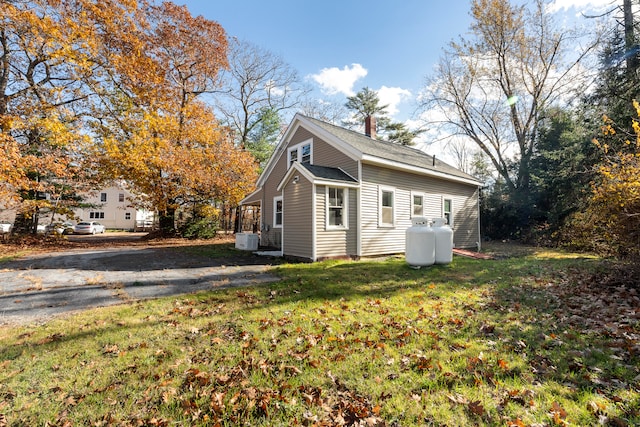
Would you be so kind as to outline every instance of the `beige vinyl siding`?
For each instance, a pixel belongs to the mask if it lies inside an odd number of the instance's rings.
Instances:
[[[285,148],[281,156],[277,159],[276,163],[265,181],[263,185],[261,213],[262,218],[261,233],[261,245],[270,247],[281,248],[281,229],[274,228],[273,207],[273,198],[282,195],[282,191],[277,190],[278,185],[285,175],[288,169],[288,147],[303,141],[304,139],[296,140],[289,143]],[[311,136],[306,130],[307,139]],[[304,133],[299,131],[296,135]],[[283,199],[283,203],[286,204]]]
[[[353,188],[348,188],[348,197],[347,201],[348,205],[348,229],[340,230],[326,229],[326,186],[317,186],[315,198],[316,210],[316,258],[321,259],[331,257],[357,256],[357,189]]]
[[[316,139],[314,135],[306,129],[299,127],[291,138],[288,144],[289,147],[311,139],[315,140]]]
[[[454,219],[454,242],[457,248],[469,248],[478,249],[478,245],[480,241],[478,217],[478,191],[477,187],[468,197],[461,196],[457,196],[453,199]]]
[[[443,200],[448,199],[452,200],[454,243],[455,247],[464,248],[477,248],[477,243],[480,239],[478,224],[478,187],[448,181],[439,179],[429,179],[426,183],[423,191],[426,193],[426,216],[430,219],[443,217]]]
[[[340,168],[353,177],[357,179],[358,171],[358,162],[352,159],[323,140],[318,138],[314,138],[313,143],[313,149],[314,153],[313,158],[313,163],[316,165]]]
[[[273,194],[273,196],[264,197],[264,201],[261,207],[261,220],[262,218],[260,244],[263,246],[275,248],[281,248],[281,228],[274,228],[274,196],[283,194],[280,192],[265,192],[265,194]]]
[[[313,260],[312,209],[313,196],[312,192],[313,184],[302,177],[296,185],[291,182],[285,183],[283,201],[284,201],[283,218],[283,243],[282,247],[284,255],[299,257]]]
[[[392,227],[380,227],[378,223],[378,207],[379,189],[377,184],[373,183],[363,183],[362,190],[362,209],[361,256],[367,256],[397,253],[403,253],[405,250],[405,231],[411,224],[409,217],[402,214],[403,209],[408,214],[410,207],[408,202],[402,203],[403,199],[408,200],[409,193],[401,189],[396,189],[394,203],[395,225]]]
[[[371,165],[362,164],[362,204],[361,223],[362,230],[361,243],[363,256],[397,253],[403,253],[405,249],[405,237],[406,229],[411,226],[411,191],[425,193],[425,215],[430,219],[442,216],[442,199],[447,198],[452,200],[454,219],[454,246],[459,247],[475,247],[479,237],[476,187],[420,175],[416,175]],[[378,223],[379,205],[379,191],[380,187],[395,189],[394,207],[395,221],[394,227],[380,227]]]
[[[282,192],[276,190],[277,183],[272,185],[270,184],[271,177],[268,182],[269,185],[265,185],[263,195],[263,200],[261,208],[261,220],[262,218],[260,244],[268,247],[281,248],[281,228],[274,228],[274,197],[280,196]]]
[[[358,169],[358,163],[322,139],[319,138],[310,132],[303,128],[299,128],[292,137],[288,146],[293,146],[312,139],[312,163],[316,165],[340,168],[353,177],[357,177]]]

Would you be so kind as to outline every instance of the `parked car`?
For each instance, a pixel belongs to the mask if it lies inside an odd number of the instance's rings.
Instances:
[[[45,227],[45,233],[50,234],[57,233],[55,234],[65,235],[69,234],[74,233],[74,225],[69,222],[55,222],[50,224]]]
[[[0,223],[0,234],[9,233],[10,233],[12,228],[12,224],[8,222],[4,221],[3,221],[1,222]]]
[[[105,226],[99,223],[94,221],[88,222],[81,222],[77,224],[74,228],[74,234],[96,234],[105,232]]]

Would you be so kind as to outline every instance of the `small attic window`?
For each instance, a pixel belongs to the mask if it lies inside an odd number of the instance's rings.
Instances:
[[[294,162],[298,161],[302,163],[312,163],[312,140],[310,139],[294,146],[290,147],[288,151],[288,167],[290,167]]]
[[[304,163],[311,163],[311,144],[309,143],[304,145],[300,148],[301,154],[301,162]]]
[[[298,150],[296,149],[290,149],[289,154],[289,166],[291,166],[294,162],[298,161]]]

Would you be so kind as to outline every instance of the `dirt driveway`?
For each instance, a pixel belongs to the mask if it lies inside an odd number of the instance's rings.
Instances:
[[[278,281],[277,277],[267,272],[273,259],[251,255],[216,258],[194,255],[188,251],[170,244],[145,243],[139,239],[144,235],[129,233],[109,233],[98,236],[70,236],[69,241],[81,247],[59,251],[47,251],[0,264],[0,324],[21,324],[46,321],[57,315],[88,308],[113,305],[144,299],[181,294],[222,287],[241,286]]]

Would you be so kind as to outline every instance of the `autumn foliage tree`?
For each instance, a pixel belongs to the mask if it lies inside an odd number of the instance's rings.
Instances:
[[[56,2],[44,0],[18,1],[2,0],[0,4],[0,144],[3,154],[0,176],[0,206],[18,208],[16,230],[35,232],[39,214],[43,211],[64,212],[62,201],[72,199],[76,187],[87,180],[79,159],[87,139],[82,130],[82,116],[87,113],[89,93],[86,77],[92,70],[89,51],[94,41],[77,13],[79,2]]]
[[[185,7],[168,2],[157,3],[129,0],[0,0],[0,147],[5,155],[1,158],[0,193],[2,207],[18,206],[27,229],[35,230],[39,213],[46,209],[62,212],[60,200],[77,200],[77,195],[110,180],[126,180],[147,207],[158,210],[164,229],[173,231],[175,210],[184,203],[238,202],[238,193],[250,191],[249,184],[256,175],[251,157],[228,143],[229,132],[220,127],[209,106],[198,99],[202,94],[214,92],[219,83],[218,72],[226,67],[227,38],[219,23],[191,15]]]
[[[159,212],[161,231],[171,234],[175,232],[175,215],[180,206],[207,203],[237,204],[244,192],[249,192],[256,173],[256,166],[250,154],[236,148],[230,138],[230,131],[219,126],[210,107],[199,100],[200,95],[214,92],[218,87],[218,73],[227,66],[226,53],[227,45],[226,34],[219,24],[201,17],[193,17],[185,7],[166,2],[158,6],[147,6],[147,25],[140,29],[140,39],[144,40],[144,51],[137,52],[151,63],[146,71],[150,79],[141,78],[141,82],[153,81],[150,85],[136,85],[137,78],[127,79],[134,85],[116,93],[106,104],[107,110],[119,112],[97,126],[102,143],[100,147],[106,176],[130,181],[142,199]],[[161,77],[160,81],[154,81],[157,76]],[[133,73],[141,73],[136,68]]]
[[[143,203],[158,210],[166,218],[165,232],[172,232],[175,226],[173,215],[179,207],[210,203],[221,200],[231,204],[237,204],[246,192],[250,192],[254,183],[256,165],[250,155],[235,148],[227,130],[219,126],[208,108],[200,102],[191,102],[188,106],[173,114],[146,113],[140,116],[136,129],[127,139],[105,138],[103,143],[105,172],[110,175],[124,177],[135,184],[135,190]]]
[[[594,143],[600,151],[604,160],[596,168],[597,177],[592,184],[592,193],[588,200],[586,210],[575,215],[568,227],[568,232],[573,238],[573,243],[585,248],[627,259],[640,260],[640,123],[634,119],[632,125],[635,134],[630,138],[620,137],[622,148],[613,151],[607,143],[594,139]],[[611,119],[606,117],[602,129],[604,137],[614,137],[618,135]],[[633,101],[637,116],[640,117],[640,103]]]

